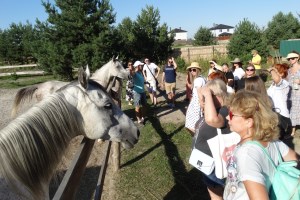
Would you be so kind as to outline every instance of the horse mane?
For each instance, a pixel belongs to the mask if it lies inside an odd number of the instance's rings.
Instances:
[[[27,191],[38,200],[43,193],[43,184],[48,183],[58,164],[70,140],[79,133],[83,133],[82,122],[80,115],[76,116],[76,108],[67,102],[62,93],[55,93],[33,107],[25,113],[14,120],[10,124],[0,131],[0,173],[15,190],[20,191],[16,187],[16,183],[24,184]]]
[[[18,91],[15,96],[15,97],[12,108],[11,116],[14,117],[15,117],[20,104],[28,100],[31,100],[34,93],[38,88],[37,86],[32,86],[24,88],[23,88],[19,90]]]

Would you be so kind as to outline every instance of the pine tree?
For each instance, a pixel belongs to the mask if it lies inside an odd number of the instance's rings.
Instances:
[[[62,78],[69,80],[72,80],[72,68],[79,67],[89,64],[93,70],[94,70],[100,67],[112,57],[116,53],[113,50],[116,43],[113,37],[115,33],[112,25],[115,21],[115,14],[113,13],[113,9],[108,0],[56,0],[56,5],[55,6],[48,2],[42,2],[48,15],[47,23],[38,23],[37,28],[42,36],[39,42],[40,48],[37,52],[40,65],[46,68]]]
[[[239,22],[239,24],[237,25],[228,45],[228,53],[230,58],[233,59],[237,57],[241,59],[242,61],[246,62],[250,60],[251,60],[252,56],[251,54],[251,50],[256,49],[262,57],[266,57],[268,54],[267,45],[262,32],[255,23],[252,23],[246,19],[242,20],[244,21]]]

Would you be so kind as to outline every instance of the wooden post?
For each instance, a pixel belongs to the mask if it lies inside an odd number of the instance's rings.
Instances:
[[[111,93],[114,100],[117,105],[121,108],[121,104],[122,88],[122,80],[116,79],[114,79],[114,82],[111,89]],[[113,167],[114,171],[118,171],[120,168],[120,143],[118,142],[112,142],[112,159]]]

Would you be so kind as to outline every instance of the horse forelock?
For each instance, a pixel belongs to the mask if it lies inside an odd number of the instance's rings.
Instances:
[[[6,127],[0,131],[0,157],[1,162],[0,167],[1,173],[8,182],[13,185],[15,181],[22,183],[34,197],[42,195],[43,189],[43,184],[49,181],[67,146],[72,137],[83,131],[81,121],[75,114],[75,108],[66,102],[62,95],[58,94],[54,94],[37,105],[13,121]]]

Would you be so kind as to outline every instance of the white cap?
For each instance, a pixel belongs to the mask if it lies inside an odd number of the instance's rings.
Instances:
[[[145,64],[139,61],[135,61],[134,65],[132,66],[136,67],[140,65],[141,65]]]

